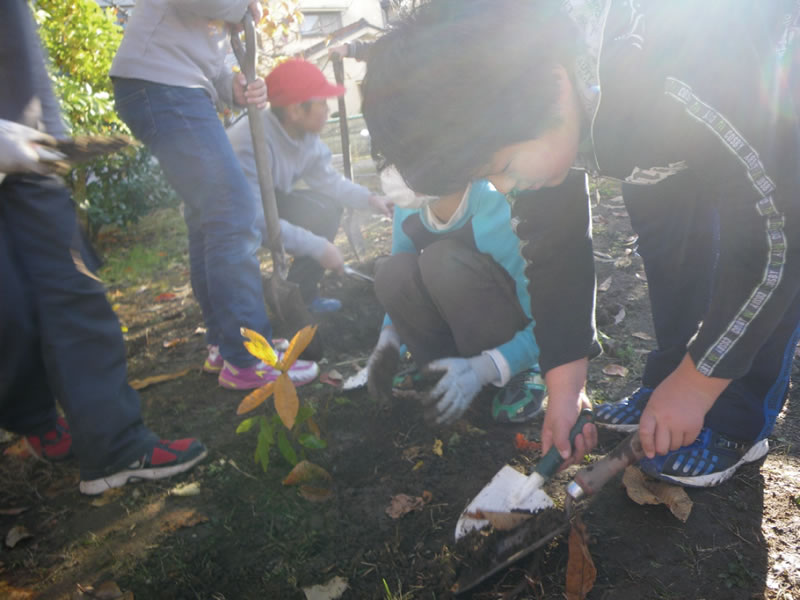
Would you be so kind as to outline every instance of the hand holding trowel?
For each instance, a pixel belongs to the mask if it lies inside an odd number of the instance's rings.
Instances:
[[[266,222],[267,236],[267,243],[273,262],[273,272],[265,286],[265,298],[267,302],[287,328],[296,331],[314,322],[312,317],[305,304],[297,284],[287,281],[288,261],[281,237],[279,218],[262,116],[261,112],[254,106],[248,109],[248,119],[252,137],[261,198]],[[245,34],[245,49],[237,33],[231,33],[231,45],[248,84],[252,83],[256,77],[256,47],[255,24],[249,11],[242,21]],[[321,348],[318,335],[304,352],[307,357],[317,359],[321,357]]]
[[[491,559],[475,571],[463,572],[453,590],[457,595],[469,591],[490,577],[529,555],[569,529],[574,512],[575,502],[600,490],[610,479],[630,465],[639,461],[644,455],[638,432],[634,432],[617,445],[609,454],[580,470],[565,488],[566,496],[563,519],[550,517],[551,528],[542,531],[535,519],[528,519],[512,530],[490,541],[490,547],[486,548]],[[546,498],[547,507],[553,507],[552,501],[540,488],[534,493]],[[540,496],[539,503],[544,503],[544,499]]]

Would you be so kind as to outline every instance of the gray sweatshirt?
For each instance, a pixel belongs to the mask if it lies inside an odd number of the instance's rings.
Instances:
[[[216,104],[233,104],[232,89],[233,72],[223,62],[230,46],[228,23],[240,23],[251,0],[138,0],[110,70],[110,76],[144,80],[167,85],[205,89]]]
[[[328,197],[334,202],[357,209],[369,209],[368,199],[373,194],[370,190],[347,179],[331,165],[332,153],[317,134],[308,133],[301,140],[290,137],[273,113],[265,108],[262,113],[274,186],[280,193],[289,194],[299,180],[303,180],[309,188]],[[234,150],[254,191],[256,198],[261,198],[249,122],[245,116],[228,129],[228,135]],[[281,220],[281,234],[287,251],[296,255],[310,255],[317,259],[326,245],[326,240],[307,231]]]

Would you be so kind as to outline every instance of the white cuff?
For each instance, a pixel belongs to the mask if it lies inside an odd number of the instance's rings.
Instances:
[[[494,348],[494,349],[483,351],[482,354],[487,355],[492,359],[499,374],[499,379],[488,382],[498,387],[502,387],[506,385],[512,376],[508,362],[498,349]]]

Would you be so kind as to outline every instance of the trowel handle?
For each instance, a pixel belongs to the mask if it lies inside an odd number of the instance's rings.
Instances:
[[[566,489],[567,494],[576,500],[585,495],[592,495],[605,485],[610,479],[630,465],[639,461],[644,455],[638,431],[628,436],[609,453],[604,457],[580,470],[575,476]]]
[[[545,481],[551,478],[556,472],[564,461],[554,444],[548,452],[538,463],[534,470],[534,472],[539,474]],[[570,431],[569,438],[572,445],[576,436],[580,434],[585,424],[593,422],[593,412],[589,409],[584,409],[581,412],[575,424]]]

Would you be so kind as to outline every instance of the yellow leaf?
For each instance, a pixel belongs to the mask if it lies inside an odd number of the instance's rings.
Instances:
[[[423,459],[416,462],[416,464],[412,467],[412,471],[416,471],[423,467],[424,463]]]
[[[271,366],[276,367],[278,360],[277,355],[272,347],[262,335],[252,330],[242,327],[240,330],[241,334],[250,340],[243,343],[249,353]]]
[[[240,415],[248,412],[254,409],[263,403],[273,393],[275,386],[275,382],[273,381],[255,390],[246,396],[241,402],[237,409],[237,414]]]
[[[299,402],[296,389],[288,374],[282,372],[275,382],[275,395],[274,402],[276,410],[281,420],[287,429],[291,430],[294,426],[299,407]]]
[[[284,355],[280,368],[282,371],[286,371],[290,368],[312,340],[317,330],[317,325],[312,326],[306,326],[295,334],[291,341],[288,349]]]
[[[288,486],[313,482],[330,481],[333,477],[323,468],[306,460],[301,460],[282,481],[283,485]]]
[[[443,456],[443,444],[442,440],[438,439],[436,439],[433,446],[432,451],[435,454],[439,456]]]

